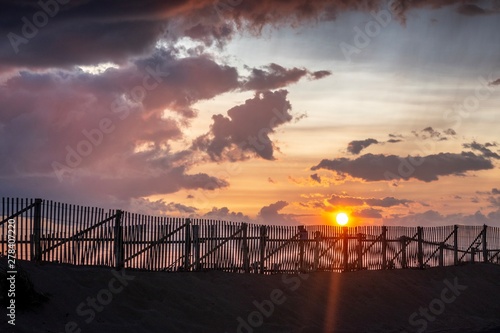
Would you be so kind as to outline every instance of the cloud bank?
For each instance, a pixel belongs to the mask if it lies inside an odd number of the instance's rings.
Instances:
[[[332,160],[324,159],[317,165],[311,168],[312,171],[323,169],[333,171],[339,174],[344,174],[367,181],[380,181],[396,179],[405,179],[403,180],[415,179],[426,182],[437,181],[440,176],[457,175],[461,175],[470,171],[488,170],[494,168],[492,162],[487,158],[483,156],[479,156],[469,152],[463,152],[459,154],[451,153],[442,153],[429,155],[420,157],[416,156],[399,157],[395,155],[367,154],[361,156],[355,159],[341,158],[337,158]]]

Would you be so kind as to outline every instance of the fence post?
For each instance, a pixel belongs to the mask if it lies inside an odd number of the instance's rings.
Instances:
[[[260,274],[264,274],[265,270],[264,264],[265,264],[266,241],[267,231],[267,227],[263,225],[263,226],[260,227]]]
[[[424,268],[423,259],[423,228],[421,227],[417,227],[417,231],[418,251],[417,256],[419,268],[422,269]]]
[[[305,269],[305,260],[304,256],[305,252],[305,242],[308,238],[308,233],[304,226],[300,226],[298,227],[300,235],[299,244],[299,271],[304,273]]]
[[[482,236],[483,258],[483,262],[486,263],[490,260],[489,259],[487,244],[487,225],[484,225],[483,228]]]
[[[475,258],[476,250],[475,248],[471,248],[471,263],[474,264],[475,262]]]
[[[357,270],[362,270],[362,264],[363,246],[363,235],[362,233],[358,233],[357,238],[358,242],[357,251]]]
[[[316,231],[315,234],[315,240],[314,259],[314,264],[313,268],[315,272],[316,271],[318,270],[319,262],[320,242],[321,240],[321,233],[320,231]]]
[[[184,270],[186,271],[188,270],[190,266],[191,248],[191,221],[188,217],[186,220],[185,231],[185,251]]]
[[[195,271],[199,271],[201,267],[200,262],[200,250],[199,231],[199,225],[192,225],[194,251]]]
[[[33,224],[33,245],[34,247],[32,251],[33,254],[31,258],[38,262],[42,260],[40,239],[41,231],[41,222],[42,218],[41,213],[41,209],[42,199],[37,198],[35,201],[34,211]]]
[[[401,239],[401,244],[402,248],[401,252],[402,260],[402,268],[405,269],[407,268],[407,255],[406,251],[407,243],[407,238],[406,236],[402,236]]]
[[[444,242],[441,242],[439,245],[439,267],[442,267],[444,264]]]
[[[248,224],[246,223],[242,223],[242,245],[243,265],[243,269],[245,273],[249,273],[250,271],[249,255],[248,240]]]
[[[114,231],[115,235],[114,239],[115,261],[115,269],[118,270],[122,269],[124,267],[123,234],[123,229],[121,225],[121,221],[123,212],[122,210],[116,210],[115,219]]]
[[[458,229],[458,225],[454,225],[454,264],[455,266],[458,265]]]
[[[343,227],[343,271],[345,272],[349,270],[348,255],[348,231],[347,227]]]
[[[386,226],[382,226],[382,236],[381,234],[382,240],[382,269],[387,269],[387,228]]]

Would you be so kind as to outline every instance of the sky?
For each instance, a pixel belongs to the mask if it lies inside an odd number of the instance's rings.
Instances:
[[[224,0],[129,1],[115,0],[1,0],[0,19],[0,195],[7,197],[36,197],[76,204],[122,209],[143,214],[208,218],[242,222],[288,225],[334,224],[337,212],[348,212],[351,225],[374,225],[433,226],[459,224],[500,226],[500,143],[499,132],[500,80],[500,6],[496,1],[434,0],[349,1],[333,0],[304,1]]]

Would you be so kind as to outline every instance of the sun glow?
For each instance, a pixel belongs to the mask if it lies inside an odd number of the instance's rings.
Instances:
[[[342,225],[342,226],[347,224],[349,219],[347,214],[342,212],[341,212],[336,215],[336,220],[337,224]]]

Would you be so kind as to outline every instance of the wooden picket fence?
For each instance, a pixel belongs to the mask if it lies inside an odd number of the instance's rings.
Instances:
[[[484,226],[404,227],[369,226],[347,227],[322,225],[318,226],[287,226],[263,225],[202,219],[149,216],[121,211],[67,204],[39,199],[2,198],[0,213],[0,253],[7,256],[8,242],[8,225],[14,225],[16,238],[16,257],[20,260],[48,261],[81,265],[97,265],[113,267],[157,271],[186,271],[219,270],[234,272],[267,274],[318,271],[342,271],[432,267],[437,266],[457,265],[467,262],[487,262],[500,264],[500,228]]]

